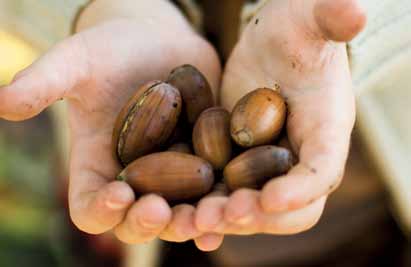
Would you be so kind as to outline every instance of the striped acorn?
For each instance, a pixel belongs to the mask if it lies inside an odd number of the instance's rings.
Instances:
[[[224,178],[224,182],[231,191],[241,188],[245,188],[260,189],[268,180],[287,173],[293,165],[293,157],[292,152],[285,148],[274,146],[260,146],[248,150],[238,156],[228,163],[223,172]]]
[[[123,108],[117,118],[113,132],[113,148],[115,155],[124,166],[136,159],[149,153],[156,151],[167,142],[175,128],[181,111],[182,100],[178,90],[169,84],[158,81],[154,81],[145,84],[139,88]]]
[[[214,176],[212,166],[204,160],[198,157],[184,153],[174,152],[158,152],[142,157],[134,161],[130,164],[118,175],[117,179],[128,183],[134,190],[137,194],[141,195],[151,193],[159,194],[169,201],[177,201],[190,200],[201,197],[209,192],[212,188],[214,181]]]
[[[286,105],[284,100],[279,93],[271,89],[266,88],[262,88],[253,91],[241,98],[234,108],[232,114],[230,128],[232,139],[238,144],[243,147],[251,147],[261,145],[267,145],[272,143],[279,135],[285,122],[286,116]]]
[[[210,107],[214,105],[213,93],[212,93],[210,85],[205,77],[198,69],[191,65],[187,64],[176,68],[172,70],[168,78],[167,82],[177,88],[180,92],[184,103],[185,111],[185,115],[188,121],[191,125],[195,123],[201,112]]]
[[[228,111],[221,107],[214,107],[206,110],[199,117],[194,127],[193,134],[193,144],[196,155],[201,157],[210,162],[215,170],[222,170],[231,158],[232,152],[232,148],[230,132],[230,115]]]

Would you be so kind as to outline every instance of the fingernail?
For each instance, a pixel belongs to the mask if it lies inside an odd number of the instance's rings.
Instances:
[[[147,222],[147,221],[140,219],[139,222],[142,227],[150,230],[154,230],[159,228],[162,227],[162,224],[160,223]]]
[[[106,202],[106,206],[111,209],[114,210],[120,210],[124,209],[127,205],[127,203],[114,201],[112,200],[107,200]]]
[[[235,224],[242,225],[247,225],[251,223],[253,221],[254,217],[253,215],[247,215],[242,217],[241,217],[237,219],[235,219]]]

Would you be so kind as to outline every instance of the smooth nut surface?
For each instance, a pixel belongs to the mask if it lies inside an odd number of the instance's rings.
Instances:
[[[232,114],[230,127],[231,135],[235,142],[241,146],[246,147],[250,147],[269,144],[278,137],[285,122],[286,116],[286,107],[285,102],[279,93],[271,89],[266,88],[262,88],[253,91],[241,98],[234,108]]]
[[[213,94],[210,86],[207,80],[204,76],[198,69],[191,65],[183,65],[172,70],[168,78],[167,82],[174,86],[181,92],[182,98],[184,102],[185,112],[189,123],[194,124],[201,112],[208,108],[213,106],[214,104]]]
[[[228,188],[233,191],[240,188],[247,188],[260,189],[268,180],[287,173],[293,165],[293,157],[291,152],[287,149],[274,146],[261,146],[259,147],[253,148],[241,154],[230,162],[224,169],[224,181]]]
[[[164,144],[170,137],[177,123],[179,115],[181,111],[182,100],[179,91],[171,85],[163,82],[155,81],[146,84],[139,88],[133,96],[123,108],[118,116],[113,132],[113,146],[117,157],[124,166],[139,157],[145,155],[154,151]]]
[[[133,188],[136,193],[141,194],[154,193],[162,196],[169,201],[179,201],[191,199],[203,196],[211,190],[214,180],[214,176],[212,166],[204,160],[198,157],[184,153],[174,152],[161,152],[151,154],[138,159],[127,166],[119,175],[117,179],[127,182]]]
[[[232,148],[230,132],[230,115],[228,111],[221,107],[215,107],[205,110],[199,117],[194,127],[192,139],[195,153],[202,158],[210,162],[215,170],[222,170],[231,158],[232,152]]]

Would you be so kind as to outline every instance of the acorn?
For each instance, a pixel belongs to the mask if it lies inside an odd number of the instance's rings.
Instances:
[[[189,144],[185,143],[178,143],[174,144],[168,148],[168,151],[179,152],[181,153],[192,154],[192,151]]]
[[[221,107],[212,107],[201,113],[194,127],[192,139],[195,153],[197,155],[211,163],[215,170],[222,170],[231,158],[232,152],[232,148],[230,132],[230,115],[228,111]]]
[[[229,163],[225,168],[223,173],[224,177],[224,182],[231,191],[242,188],[260,189],[268,180],[286,173],[290,170],[293,165],[293,159],[292,152],[285,148],[273,146],[259,146],[251,149],[243,153],[229,162]]]
[[[298,158],[298,154],[297,156],[293,149],[291,143],[288,138],[287,136],[284,136],[280,138],[277,144],[280,147],[286,148],[287,149],[292,153],[293,157],[293,165],[295,165],[297,164],[299,159]]]
[[[169,201],[178,201],[189,200],[200,197],[208,193],[212,189],[214,178],[212,167],[208,162],[196,156],[177,152],[158,152],[142,157],[134,161],[130,164],[118,175],[117,179],[128,183],[134,190],[137,194],[141,195],[151,193],[160,195]]]
[[[186,64],[182,66],[178,67],[171,71],[167,81],[169,83],[175,87],[181,92],[182,98],[184,102],[185,112],[187,119],[190,124],[194,124],[201,113],[203,111],[208,108],[213,106],[214,104],[213,94],[210,85],[205,77],[198,69],[191,65]]]
[[[172,86],[166,83],[158,81],[154,81],[141,86],[122,109],[117,118],[113,132],[113,148],[115,155],[119,160],[121,164],[126,165],[139,157],[155,151],[165,144],[170,137],[177,123],[181,110],[182,101],[181,96],[178,90]]]
[[[239,101],[235,106],[232,113],[230,128],[232,138],[238,145],[245,147],[251,147],[261,145],[271,144],[280,134],[286,119],[286,105],[284,100],[278,92],[268,88],[260,88],[249,93],[239,100]]]

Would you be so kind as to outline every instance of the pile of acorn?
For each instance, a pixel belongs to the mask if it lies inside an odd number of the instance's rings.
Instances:
[[[271,145],[279,137],[286,119],[286,103],[277,91],[266,88],[258,89],[244,96],[236,105],[231,114],[222,107],[214,106],[213,94],[205,77],[192,65],[184,65],[172,70],[166,82],[156,81],[147,83],[139,88],[123,108],[118,116],[113,133],[113,149],[116,157],[125,168],[116,179],[127,182],[137,194],[155,193],[160,195],[170,202],[192,201],[198,199],[211,191],[214,185],[222,178],[224,183],[231,192],[239,188],[260,188],[271,178],[285,174],[293,166],[293,155],[289,149]]]

